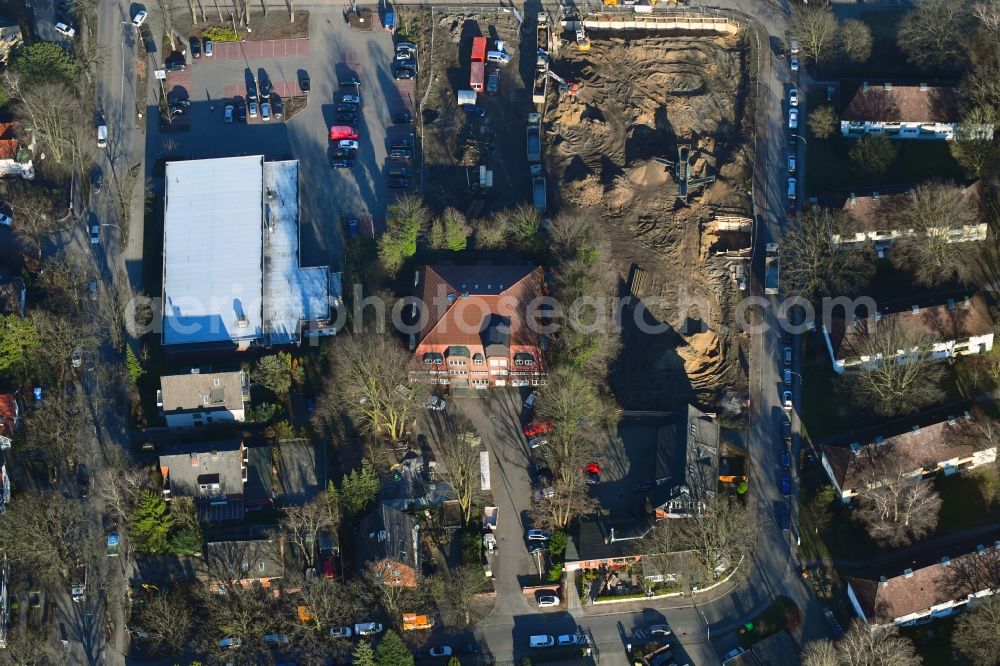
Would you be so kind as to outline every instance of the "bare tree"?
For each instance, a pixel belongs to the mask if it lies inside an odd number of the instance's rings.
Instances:
[[[977,551],[951,560],[945,574],[945,585],[955,594],[956,598],[961,598],[987,590],[994,590],[1000,587],[1000,552],[994,547],[988,547],[981,551]]]
[[[142,492],[148,489],[150,482],[148,473],[139,468],[128,465],[123,459],[112,458],[106,466],[101,469],[97,486],[104,502],[109,511],[119,522],[123,531],[127,529],[129,519],[137,505]]]
[[[895,244],[891,257],[895,266],[912,272],[917,281],[928,286],[933,286],[951,279],[957,275],[960,280],[968,280],[980,248],[975,243],[965,242],[957,243],[952,241],[948,231],[978,224],[984,220],[977,201],[966,194],[963,189],[951,182],[931,181],[918,186],[887,213],[894,228],[912,229],[915,237],[902,240]]]
[[[31,310],[30,317],[38,334],[40,346],[35,352],[32,362],[33,375],[37,378],[46,378],[52,382],[62,376],[69,368],[73,351],[77,347],[88,350],[96,349],[99,343],[92,326],[85,322],[75,321],[69,316],[54,314],[46,310]]]
[[[826,139],[833,135],[838,131],[839,125],[839,116],[831,105],[822,105],[812,110],[808,116],[808,124],[809,128],[816,137],[820,139]]]
[[[419,384],[410,385],[407,370],[411,357],[395,340],[385,335],[367,334],[363,335],[339,336],[333,341],[332,371],[324,392],[317,402],[314,420],[318,425],[330,427],[339,419],[342,411],[351,416],[361,428],[377,436],[383,436],[395,441],[403,437],[406,426],[425,399],[426,388]]]
[[[802,666],[840,666],[835,644],[831,641],[826,639],[821,639],[805,644],[802,656]]]
[[[471,524],[472,512],[481,495],[480,466],[480,448],[476,443],[479,439],[472,423],[463,417],[453,417],[452,422],[437,440],[438,475],[451,486],[454,491],[462,513],[463,522],[466,526]]]
[[[4,74],[4,86],[10,96],[19,102],[21,108],[30,120],[35,134],[57,165],[71,166],[74,148],[74,141],[80,138],[79,126],[84,124],[75,121],[79,112],[78,98],[68,86],[55,80],[36,84],[29,86],[23,85],[19,78],[8,70]]]
[[[858,484],[858,507],[856,515],[875,541],[893,547],[909,544],[924,537],[937,526],[941,500],[931,481],[913,479],[913,464],[903,452],[896,451],[892,444],[870,445],[862,449],[855,459],[862,479]]]
[[[55,207],[56,203],[51,195],[40,188],[17,187],[8,189],[7,198],[13,212],[14,223],[13,228],[16,235],[30,246],[40,257],[42,242],[69,226],[73,223],[70,218],[61,219]]]
[[[1000,146],[993,140],[992,129],[998,122],[997,112],[993,106],[974,106],[964,114],[950,148],[956,160],[972,176],[981,177],[985,174],[993,172],[1000,163]],[[991,71],[990,68],[975,68],[963,84],[963,92],[975,102],[990,104],[992,99],[1000,102],[1000,96],[991,89],[993,85],[1000,85],[1000,68]],[[980,73],[985,70],[999,79],[992,81]]]
[[[118,351],[123,351],[126,341],[126,332],[134,335],[137,330],[136,315],[137,305],[142,300],[132,289],[124,271],[119,271],[116,278],[109,283],[104,284],[91,308],[92,314],[106,333],[111,344]]]
[[[473,622],[472,611],[472,604],[477,594],[485,591],[486,581],[482,567],[475,565],[464,565],[457,568],[445,571],[439,576],[430,581],[432,595],[440,608],[448,608],[454,615],[455,621],[448,623],[452,626],[465,627]]]
[[[564,530],[575,518],[592,513],[598,506],[598,502],[587,494],[587,486],[581,473],[577,473],[566,479],[557,478],[552,486],[554,493],[551,497],[542,497],[535,501],[529,513],[534,524],[549,530]]]
[[[897,43],[910,62],[920,67],[931,68],[935,67],[952,69],[964,65],[968,59],[965,47],[965,36],[972,33],[974,18],[970,13],[967,2],[954,2],[950,0],[924,0],[901,18],[897,32]]]
[[[899,635],[898,627],[893,625],[869,626],[859,620],[855,620],[848,631],[837,643],[837,652],[840,664],[844,666],[921,666],[923,662],[910,640]]]
[[[173,655],[180,654],[189,642],[194,628],[194,615],[188,598],[183,589],[171,590],[169,594],[160,594],[146,600],[137,613],[135,628],[146,632],[152,652]]]
[[[990,33],[996,33],[1000,32],[1000,1],[996,0],[982,0],[972,5],[972,14],[979,20],[982,27]]]
[[[616,418],[612,403],[599,393],[595,385],[576,369],[564,366],[553,369],[541,391],[535,407],[537,416],[551,421],[554,427],[548,436],[549,444],[546,450],[546,455],[555,475],[566,484],[579,476],[579,470],[596,451],[599,437],[605,432],[604,428],[614,428]]]
[[[679,550],[691,550],[700,567],[689,574],[696,577],[695,583],[699,588],[716,581],[733,572],[732,581],[737,582],[744,580],[750,568],[749,563],[754,553],[759,529],[757,514],[754,509],[726,496],[716,495],[708,500],[702,512],[687,518],[670,521],[670,527],[673,531],[673,541]]]
[[[74,464],[80,454],[83,443],[89,436],[83,405],[79,395],[74,393],[56,392],[44,399],[25,415],[23,428],[19,434],[21,441],[23,455],[27,458],[41,461],[64,468]]]
[[[205,566],[211,581],[215,583],[220,590],[233,590],[247,587],[247,581],[254,576],[254,563],[263,562],[267,565],[277,566],[274,544],[268,539],[249,539],[245,540],[231,540],[211,543],[204,554]]]
[[[840,28],[840,46],[845,57],[852,63],[863,63],[870,59],[873,41],[871,30],[864,21],[853,19],[849,19],[842,22]]]
[[[96,272],[92,265],[83,260],[83,254],[75,252],[61,252],[45,258],[38,278],[45,304],[50,311],[62,313],[75,319],[82,311],[88,283],[97,278]]]
[[[860,407],[873,410],[884,415],[894,415],[913,412],[938,400],[942,394],[939,383],[944,373],[942,366],[931,354],[934,336],[924,329],[914,326],[906,326],[896,317],[884,317],[876,322],[873,317],[859,322],[856,333],[850,336],[842,343],[850,356],[870,360],[865,367],[843,375],[840,380],[840,391]]]
[[[307,568],[315,567],[315,545],[321,531],[335,528],[339,522],[339,518],[332,509],[325,492],[321,492],[309,502],[300,506],[289,506],[284,508],[279,523],[281,530],[288,542],[294,545],[299,551]]]
[[[362,575],[368,593],[375,597],[374,601],[378,603],[390,618],[394,626],[400,626],[403,612],[413,612],[427,605],[426,595],[430,590],[425,580],[418,575],[415,587],[408,587],[404,585],[398,585],[387,579],[391,568],[382,564],[372,562],[366,567]]]
[[[205,587],[196,588],[201,612],[197,615],[202,622],[199,635],[203,636],[203,648],[210,654],[221,660],[254,663],[269,663],[271,656],[264,641],[264,636],[282,627],[283,615],[279,610],[276,598],[271,591],[255,583],[247,587],[239,585],[226,588],[222,593],[214,592]],[[221,637],[238,638],[238,642],[223,651],[219,644]]]
[[[302,602],[308,606],[310,621],[299,623],[303,631],[326,633],[331,627],[351,624],[353,619],[360,616],[366,609],[364,601],[369,592],[360,589],[361,583],[357,581],[347,584],[323,577],[307,582],[302,586],[298,594]]]
[[[119,223],[118,228],[121,246],[124,247],[128,242],[131,219],[130,211],[134,191],[140,175],[140,164],[136,163],[127,169],[114,172],[112,180],[112,195],[111,200]]]
[[[11,502],[7,509],[0,517],[0,548],[6,553],[11,565],[42,579],[55,580],[62,569],[69,566],[75,559],[90,551],[94,535],[88,532],[89,522],[85,520],[80,502],[55,493],[40,494],[33,492],[24,492],[19,495],[16,502]]]
[[[642,556],[643,569],[663,576],[676,575],[674,554],[677,550],[675,534],[671,520],[661,520],[656,522],[651,531],[638,542],[637,552]]]
[[[1000,599],[995,594],[972,604],[970,610],[961,614],[956,622],[951,641],[953,648],[971,661],[974,666],[993,666],[1000,663]]]
[[[475,234],[475,243],[478,248],[485,249],[496,249],[505,247],[511,235],[511,221],[507,211],[497,211],[488,218],[477,220],[473,223]]]
[[[802,57],[807,60],[822,64],[833,58],[835,54],[839,29],[837,21],[830,7],[824,5],[810,4],[808,5],[797,5],[795,14],[792,20],[791,31],[798,36]]]
[[[780,277],[784,293],[814,300],[826,296],[839,296],[856,293],[874,277],[875,263],[874,249],[867,243],[859,247],[849,247],[842,243],[833,243],[833,234],[843,234],[849,225],[845,212],[832,213],[821,209],[811,209],[788,223],[779,247],[781,264]]]

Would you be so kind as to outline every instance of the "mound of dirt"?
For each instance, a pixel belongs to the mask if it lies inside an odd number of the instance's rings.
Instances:
[[[599,180],[596,176],[591,174],[580,180],[574,181],[566,184],[563,189],[563,196],[565,200],[582,208],[591,208],[602,205],[604,190]]]
[[[696,333],[686,339],[687,345],[678,348],[678,354],[683,359],[685,372],[694,386],[701,386],[710,381],[718,371],[723,361],[719,336],[713,331],[707,331],[702,333]]]

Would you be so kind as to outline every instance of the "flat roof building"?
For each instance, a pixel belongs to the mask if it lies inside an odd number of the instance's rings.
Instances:
[[[166,165],[163,260],[162,344],[169,347],[246,349],[252,345],[266,346],[298,343],[304,335],[332,335],[335,331],[329,324],[333,310],[339,303],[341,277],[325,267],[302,268],[299,261],[298,161],[265,162],[263,156],[252,156],[171,162]]]

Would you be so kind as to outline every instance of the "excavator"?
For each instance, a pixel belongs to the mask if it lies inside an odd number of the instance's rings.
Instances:
[[[576,31],[576,42],[579,51],[584,52],[589,51],[591,46],[590,41],[587,37],[584,26],[582,21],[580,21],[579,26]]]
[[[581,88],[580,84],[568,82],[550,69],[547,72],[548,77],[552,79],[559,84],[559,88],[558,88],[560,95],[565,95],[576,96]]]

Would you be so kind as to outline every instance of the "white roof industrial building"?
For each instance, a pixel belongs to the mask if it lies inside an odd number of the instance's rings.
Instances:
[[[254,344],[267,346],[298,343],[308,327],[313,335],[334,333],[328,324],[340,295],[339,274],[331,275],[329,267],[299,267],[298,161],[265,162],[261,155],[215,159],[171,162],[166,165],[163,261],[163,345],[231,346],[242,350]]]

